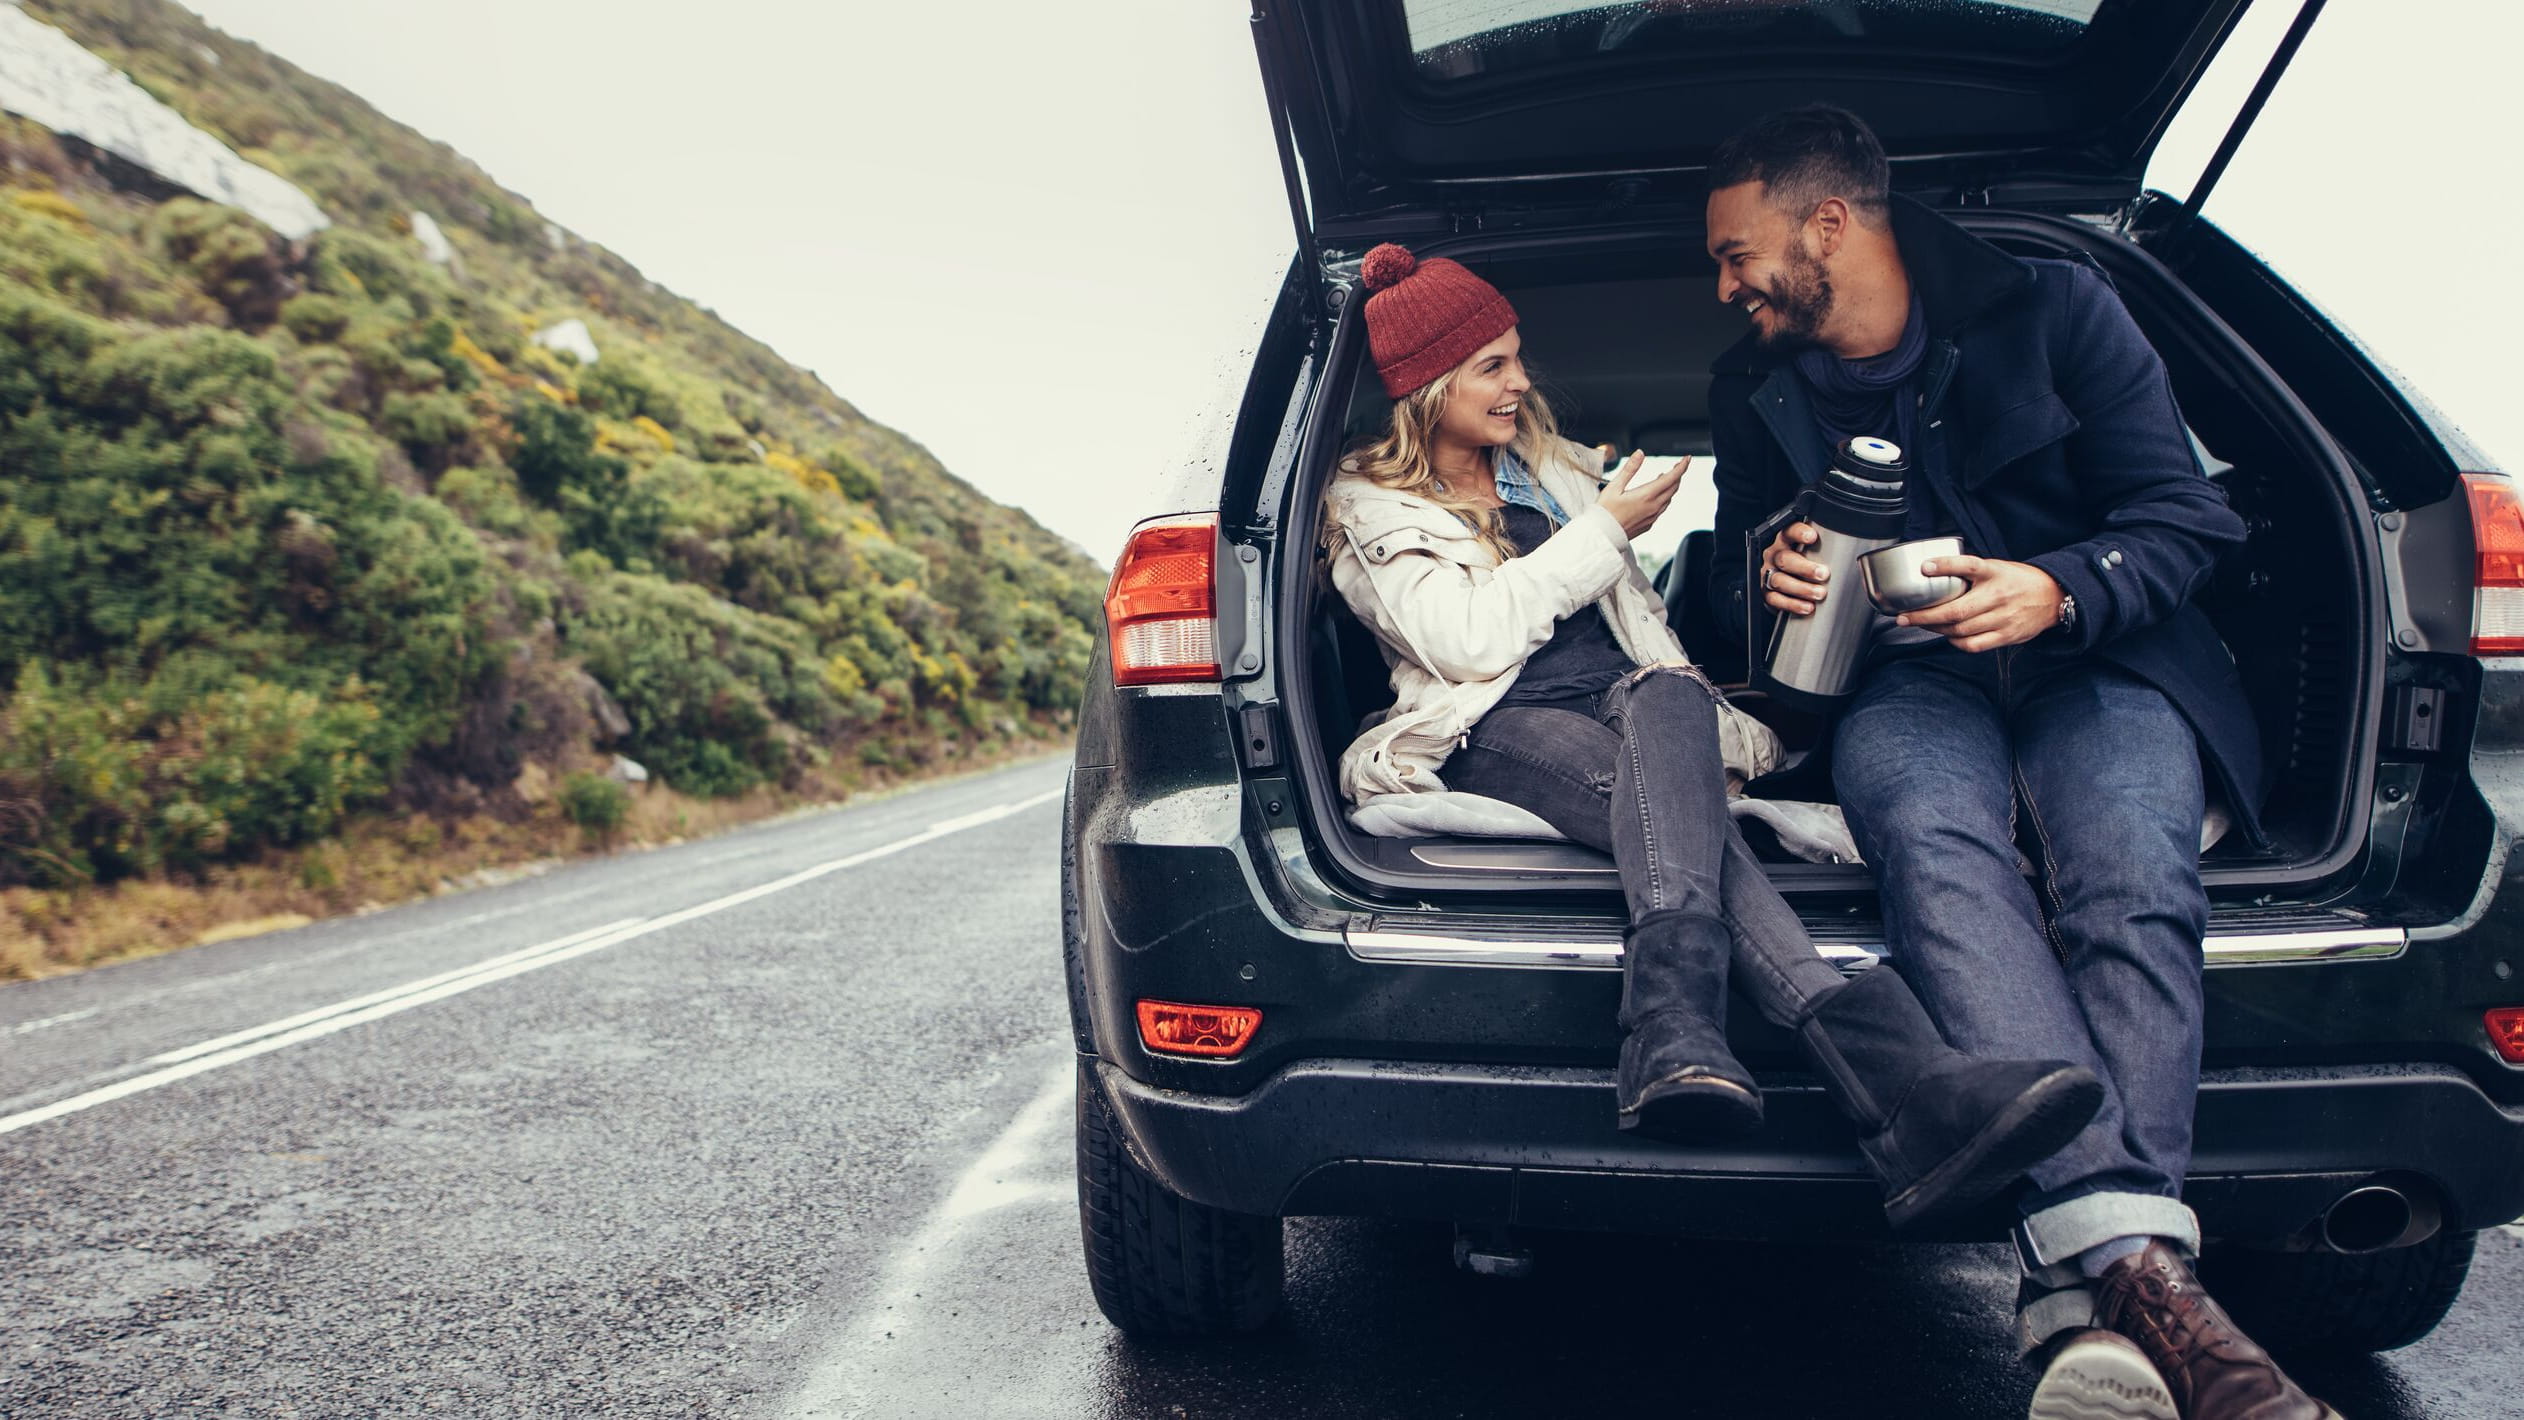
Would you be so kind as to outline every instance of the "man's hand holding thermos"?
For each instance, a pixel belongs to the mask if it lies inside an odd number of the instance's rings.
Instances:
[[[1767,605],[1775,611],[1791,616],[1810,616],[1826,594],[1829,569],[1803,555],[1799,549],[1812,547],[1822,534],[1812,522],[1798,521],[1782,530],[1762,556],[1761,585]]]

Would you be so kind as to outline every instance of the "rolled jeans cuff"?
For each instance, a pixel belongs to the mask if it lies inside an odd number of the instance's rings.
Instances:
[[[2085,1195],[2026,1216],[2014,1232],[2021,1264],[2028,1275],[2055,1264],[2072,1264],[2086,1249],[2123,1237],[2157,1237],[2173,1242],[2187,1257],[2198,1254],[2201,1233],[2195,1213],[2176,1199],[2150,1194],[2107,1192]]]
[[[2016,1316],[2019,1354],[2028,1356],[2062,1333],[2089,1328],[2096,1324],[2097,1295],[2082,1276],[2075,1276],[2074,1282],[2050,1290],[2030,1283],[2020,1291]]]

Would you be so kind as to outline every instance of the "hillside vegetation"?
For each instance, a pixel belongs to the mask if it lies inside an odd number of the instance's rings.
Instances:
[[[918,444],[865,418],[806,372],[541,216],[453,152],[389,121],[352,96],[157,0],[24,0],[26,12],[61,28],[206,131],[309,192],[337,225],[292,244],[238,212],[175,194],[30,122],[0,118],[0,883],[58,886],[199,872],[334,835],[360,813],[619,816],[584,774],[627,754],[684,794],[729,795],[768,785],[819,798],[858,781],[1058,734],[1078,696],[1103,574],[1071,546],[950,476]],[[569,318],[585,321],[600,355],[588,365],[531,337]],[[444,229],[453,260],[429,259],[414,213]]]

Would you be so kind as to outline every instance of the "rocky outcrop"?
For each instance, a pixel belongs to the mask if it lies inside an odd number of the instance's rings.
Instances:
[[[570,673],[571,683],[579,695],[593,729],[593,740],[599,744],[612,743],[628,737],[633,727],[627,714],[598,680],[581,668],[573,668]]]
[[[279,176],[248,161],[162,103],[65,34],[0,0],[0,108],[87,144],[199,197],[243,210],[288,239],[301,239],[329,225],[329,219],[305,193]]]
[[[409,218],[413,236],[430,262],[443,267],[451,266],[455,259],[454,249],[440,226],[430,214],[416,209],[412,211]]]
[[[533,338],[537,344],[549,349],[570,354],[583,366],[598,363],[599,352],[585,321],[572,317],[536,332]]]

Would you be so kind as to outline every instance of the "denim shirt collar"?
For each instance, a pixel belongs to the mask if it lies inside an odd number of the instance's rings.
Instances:
[[[1543,513],[1555,527],[1567,525],[1569,517],[1552,495],[1533,476],[1512,446],[1502,446],[1495,456],[1493,473],[1496,490],[1504,501]]]

